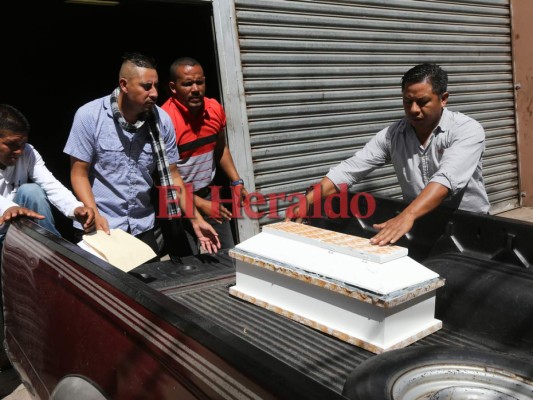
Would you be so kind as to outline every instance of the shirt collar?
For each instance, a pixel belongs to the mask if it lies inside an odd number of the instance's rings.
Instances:
[[[436,135],[442,132],[449,131],[450,127],[453,122],[451,118],[451,112],[447,108],[443,108],[443,111],[440,118],[439,122],[432,132],[432,135]],[[416,135],[414,128],[410,125],[406,117],[405,121],[407,127],[407,131],[411,134]]]
[[[440,120],[437,126],[434,130],[434,134],[438,134],[438,133],[447,131],[450,129],[452,122],[451,117],[451,113],[448,109],[444,107],[443,110]]]
[[[186,120],[190,121],[195,119],[199,119],[200,117],[205,118],[209,118],[209,112],[206,104],[205,97],[204,100],[204,108],[203,112],[198,114],[197,116],[193,116],[187,107],[181,103],[181,102],[174,98],[170,98],[178,110]]]

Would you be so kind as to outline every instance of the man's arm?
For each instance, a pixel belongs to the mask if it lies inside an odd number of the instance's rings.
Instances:
[[[76,199],[73,193],[60,182],[45,165],[44,161],[38,151],[32,146],[28,144],[25,150],[25,155],[28,159],[27,170],[26,172],[29,180],[40,186],[46,194],[48,201],[66,216],[77,220],[82,224],[85,231],[91,231],[94,227],[94,211]],[[10,217],[15,217],[19,215],[29,216],[29,214],[18,207],[10,210]]]
[[[187,202],[187,198],[185,185],[177,168],[176,164],[173,163],[169,165],[170,172],[173,180],[173,185],[179,188],[179,205],[182,211],[183,216],[189,217],[194,231],[198,238],[203,249],[210,253],[216,253],[220,246],[218,235],[212,226],[204,220],[200,213],[196,209],[193,203],[192,207],[190,207]],[[188,210],[187,206],[192,209],[192,215],[188,216],[185,210]]]
[[[224,128],[223,130],[219,132],[217,136],[217,140],[215,150],[215,156],[217,164],[221,167],[230,182],[236,182],[241,179],[234,164],[234,162],[230,151],[227,145],[225,137],[226,131]],[[239,196],[241,200],[241,205],[244,202],[248,193],[243,184],[233,185],[239,192]]]
[[[321,199],[339,191],[337,184],[350,186],[359,181],[376,168],[384,164],[389,158],[387,134],[388,135],[389,128],[384,128],[373,137],[370,141],[365,144],[364,148],[358,151],[351,157],[343,161],[331,168],[328,173],[320,182],[320,187]],[[298,207],[293,208],[296,222],[301,222],[304,217],[308,215],[309,207],[313,203],[314,197],[314,190],[306,192],[306,201],[307,209],[305,213],[301,213]],[[286,220],[290,220],[292,216],[287,216]]]
[[[215,150],[215,156],[217,164],[220,166],[230,181],[236,181],[240,179],[240,177],[236,169],[230,152],[228,147],[226,143],[225,134],[225,130],[221,130],[217,135],[217,140]]]
[[[86,162],[71,156],[70,158],[71,164],[71,183],[75,194],[81,202],[83,202],[85,206],[94,209],[94,221],[96,230],[103,230],[105,233],[110,234],[108,222],[106,218],[100,215],[95,200],[89,180],[89,172],[90,164]]]
[[[462,117],[463,119],[454,130],[450,132],[451,144],[445,151],[439,163],[438,171],[433,174],[430,182],[401,214],[383,223],[373,225],[381,231],[370,240],[373,244],[383,245],[395,242],[412,229],[415,220],[435,209],[449,196],[461,191],[468,183],[476,169],[483,153],[485,136],[483,128],[478,122],[470,118]]]
[[[221,202],[218,206],[218,210],[213,208],[213,202],[196,195],[194,195],[194,204],[199,211],[200,211],[202,215],[209,217],[218,223],[223,223],[224,220],[231,220],[232,214]]]
[[[312,205],[314,200],[315,190],[308,190],[306,194],[306,210],[300,211],[299,207],[296,207],[293,209],[295,222],[301,223],[304,218],[309,215],[309,209],[310,205]],[[331,180],[327,177],[323,177],[321,181],[319,182],[320,188],[319,192],[321,197],[321,200],[334,193],[337,193],[339,190]],[[288,216],[285,219],[285,221],[290,221],[292,217]]]
[[[372,225],[380,232],[370,239],[371,243],[382,246],[390,243],[394,245],[401,237],[412,229],[414,221],[438,207],[449,194],[449,189],[438,183],[430,182],[410,204],[397,216],[383,223]]]

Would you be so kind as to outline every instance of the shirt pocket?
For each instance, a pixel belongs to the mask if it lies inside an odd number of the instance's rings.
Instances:
[[[147,142],[142,148],[140,153],[139,162],[140,163],[139,168],[144,168],[147,173],[151,175],[154,171],[156,167],[156,159],[151,143]]]
[[[120,164],[121,159],[125,159],[124,147],[118,139],[107,138],[99,140],[98,145],[98,152],[99,162],[104,169],[113,168],[118,168]]]

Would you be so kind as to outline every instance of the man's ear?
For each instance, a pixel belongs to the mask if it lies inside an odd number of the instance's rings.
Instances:
[[[124,92],[127,92],[127,79],[125,78],[120,78],[119,81],[119,85],[120,89]]]
[[[170,91],[174,94],[176,93],[176,86],[175,82],[171,81],[169,81],[169,87]]]
[[[449,95],[449,92],[444,92],[441,97],[441,103],[444,108],[447,104],[448,99]]]

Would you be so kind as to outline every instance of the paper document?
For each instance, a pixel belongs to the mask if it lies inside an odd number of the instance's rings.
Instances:
[[[77,244],[87,251],[103,259],[114,266],[126,272],[155,257],[155,252],[146,244],[132,235],[120,229],[111,229],[108,236],[104,231],[99,230],[94,233],[83,235],[83,240]]]

